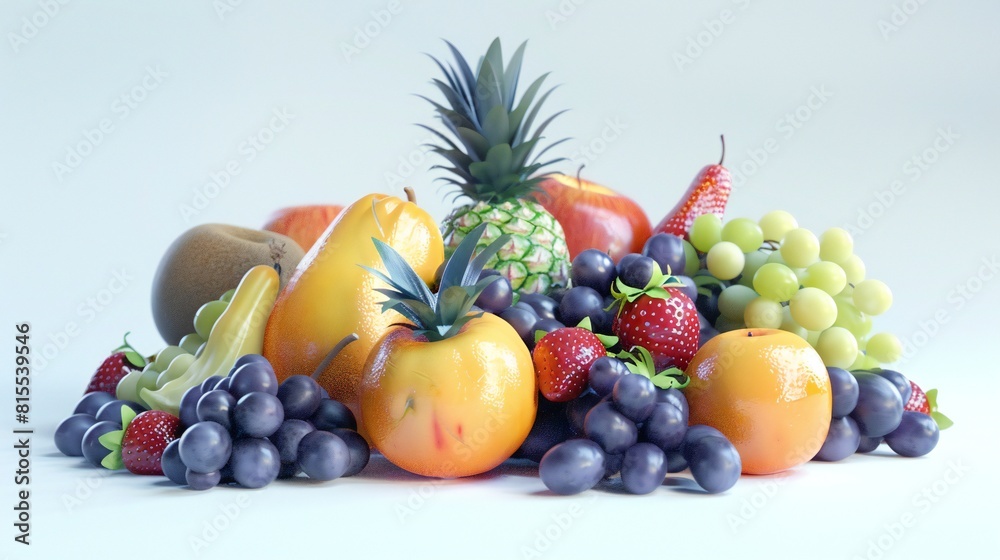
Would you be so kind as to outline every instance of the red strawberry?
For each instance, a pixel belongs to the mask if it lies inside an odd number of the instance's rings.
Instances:
[[[605,347],[601,340],[593,332],[581,327],[563,327],[545,334],[536,344],[532,355],[540,391],[547,400],[555,402],[565,402],[575,399],[586,389],[589,371],[593,362],[606,354]]]
[[[672,367],[685,369],[698,349],[700,326],[697,311],[693,302],[678,286],[683,285],[674,277],[665,275],[654,269],[654,274],[645,288],[640,289],[629,286],[617,279],[611,291],[618,301],[619,308],[612,325],[612,331],[617,336],[623,348],[627,350],[637,346],[647,349],[652,356],[657,371]]]
[[[104,467],[115,470],[123,467],[134,474],[151,475],[162,475],[161,459],[163,451],[169,443],[181,435],[180,419],[161,410],[146,411],[136,415],[129,407],[122,407],[123,429],[107,433],[100,438],[100,442],[111,451],[102,462]]]
[[[692,224],[697,217],[704,214],[713,213],[722,218],[732,187],[732,175],[722,164],[725,154],[724,138],[722,138],[722,156],[719,163],[706,166],[700,171],[683,197],[669,214],[654,228],[653,233],[669,233],[687,239]]]
[[[111,355],[105,359],[93,375],[84,393],[103,392],[114,395],[119,381],[132,370],[141,369],[146,365],[146,361],[127,341],[128,332],[123,338],[123,345],[113,350]]]
[[[933,389],[929,390],[925,393],[921,388],[912,381],[910,381],[912,392],[909,400],[905,403],[904,410],[909,411],[915,411],[931,416],[937,424],[940,430],[944,430],[953,425],[953,421],[938,410],[937,397],[938,389]]]

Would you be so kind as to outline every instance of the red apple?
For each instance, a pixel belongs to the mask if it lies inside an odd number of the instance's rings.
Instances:
[[[560,174],[552,174],[542,181],[539,186],[541,190],[536,197],[543,206],[554,215],[564,229],[571,258],[588,248],[596,248],[609,254],[615,262],[628,253],[641,252],[643,245],[651,234],[651,223],[644,211],[635,201],[604,186],[584,180]]]
[[[269,221],[264,225],[262,229],[285,235],[293,239],[306,251],[315,243],[327,228],[339,215],[344,207],[339,205],[305,205],[283,208],[273,213]]]

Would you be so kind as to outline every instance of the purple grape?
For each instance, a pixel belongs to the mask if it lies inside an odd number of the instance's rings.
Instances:
[[[880,369],[872,372],[890,381],[896,388],[899,392],[904,403],[908,402],[912,393],[912,387],[907,377],[899,372],[897,371],[886,369]]]
[[[688,468],[688,465],[686,460],[680,451],[675,449],[666,451],[667,469],[667,473],[676,473],[681,472]]]
[[[678,449],[683,441],[687,428],[687,422],[682,411],[671,403],[665,402],[657,402],[643,426],[641,432],[642,439],[657,446],[665,451],[669,450]]]
[[[495,276],[496,280],[489,284],[487,288],[479,295],[475,302],[476,305],[485,311],[492,313],[497,313],[511,306],[513,302],[513,291],[509,281],[506,277],[500,276],[498,272],[491,270],[485,270],[480,275],[480,279],[490,276]]]
[[[498,316],[512,326],[522,340],[530,347],[534,342],[534,325],[540,319],[531,312],[515,306],[502,311]]]
[[[699,348],[704,345],[712,338],[720,334],[714,327],[708,327],[700,330],[699,335]]]
[[[935,448],[939,440],[940,432],[936,423],[932,417],[924,413],[913,411],[905,411],[898,427],[890,433],[885,435],[885,441],[892,450],[903,457],[919,457],[927,454]]]
[[[664,451],[652,443],[637,443],[627,450],[624,455],[624,459],[621,469],[621,477],[625,490],[633,494],[648,494],[654,490],[662,484],[667,473],[668,465]]]
[[[858,449],[860,443],[861,435],[857,425],[852,418],[847,416],[832,419],[827,436],[822,446],[813,459],[821,461],[832,462],[839,461],[855,453]]]
[[[519,303],[523,303],[531,307],[536,316],[540,319],[556,319],[556,312],[558,308],[558,303],[553,299],[543,294],[531,293],[520,294]]]
[[[538,330],[546,334],[555,330],[566,327],[566,325],[554,319],[539,319],[535,324],[532,331],[537,334]]]
[[[694,282],[693,279],[687,276],[676,276],[676,278],[684,285],[678,288],[694,302],[697,298],[698,294],[697,286]]]
[[[101,407],[109,402],[116,400],[115,396],[109,393],[99,391],[95,391],[84,395],[78,402],[72,414],[87,414],[95,417]]]
[[[84,458],[92,465],[99,468],[104,468],[101,464],[102,460],[111,452],[98,440],[101,436],[109,432],[122,429],[120,422],[104,421],[98,421],[88,428],[84,434],[81,441],[81,451]]]
[[[174,483],[180,485],[186,484],[186,473],[187,469],[180,457],[179,450],[179,439],[173,439],[165,448],[161,456],[161,467],[165,476]]]
[[[610,478],[620,473],[624,462],[625,453],[621,453],[610,455],[605,453],[605,473],[604,478]]]
[[[315,431],[315,427],[307,421],[299,419],[286,419],[277,430],[270,438],[278,450],[281,462],[290,463],[297,461],[297,454],[298,446],[302,438],[307,434]]]
[[[230,376],[229,390],[237,400],[250,393],[261,392],[276,396],[278,389],[278,383],[274,371],[268,362],[254,361],[241,366]]]
[[[610,356],[602,356],[593,362],[590,368],[588,376],[588,382],[597,395],[602,397],[612,393],[616,382],[625,375],[629,375],[630,372],[623,361],[617,358]]]
[[[632,421],[616,410],[611,402],[600,402],[590,410],[585,419],[584,429],[587,436],[598,444],[608,453],[613,454],[622,453],[637,442],[638,436],[638,431],[636,426]]]
[[[656,401],[656,387],[649,378],[641,375],[630,374],[621,377],[615,384],[612,394],[614,405],[625,417],[637,423],[645,421],[652,411]]]
[[[219,390],[228,392],[230,388],[232,379],[231,377],[227,377],[218,381],[213,390]]]
[[[259,354],[247,354],[238,358],[235,363],[229,374],[231,376],[240,368],[245,365],[250,363],[263,364],[270,368],[271,364],[266,358]]]
[[[102,422],[107,421],[121,424],[121,410],[123,406],[127,406],[137,415],[141,412],[147,410],[136,402],[116,399],[108,402],[100,407],[95,417],[98,422]]]
[[[209,392],[215,389],[219,382],[225,378],[221,376],[210,376],[202,382],[202,383],[199,387],[201,390],[202,394]]]
[[[590,317],[592,323],[601,320],[603,315],[603,299],[597,291],[587,286],[576,286],[567,291],[559,305],[558,316],[563,324],[570,326],[576,326],[586,317]]]
[[[693,447],[701,438],[708,437],[719,437],[725,439],[725,435],[715,428],[710,426],[698,424],[690,426],[686,430],[680,449],[685,459],[690,462],[689,456]]]
[[[611,286],[617,274],[615,263],[608,254],[596,249],[587,249],[578,254],[572,261],[571,270],[571,280],[573,286],[586,286],[592,288],[602,295],[609,295]]]
[[[343,476],[347,471],[351,463],[350,451],[346,443],[339,437],[330,432],[320,431],[315,431],[308,434],[301,440],[298,451],[298,463],[304,473],[309,477],[316,480],[332,480]]]
[[[330,399],[322,399],[316,411],[308,420],[315,426],[317,430],[330,431],[340,428],[344,428],[354,430],[358,429],[356,419],[353,413],[347,406],[336,400]]]
[[[281,463],[281,464],[277,478],[283,480],[289,479],[294,477],[301,473],[301,469],[297,463]]]
[[[566,412],[568,403],[555,403],[539,397],[537,413],[531,430],[518,450],[518,456],[538,463],[547,451],[556,445],[572,437],[569,421]]]
[[[629,259],[623,258],[618,267],[618,271],[619,277],[624,284],[631,287],[640,289],[645,287],[651,279],[657,267],[656,262],[652,259],[645,256],[639,255],[634,258]]]
[[[832,398],[832,418],[840,418],[849,415],[854,409],[858,402],[859,388],[858,383],[853,375],[849,372],[843,369],[834,367],[828,367],[827,370],[830,378]]]
[[[88,429],[98,422],[96,418],[90,414],[78,413],[70,416],[61,422],[56,429],[54,435],[54,442],[58,450],[65,455],[75,457],[83,457],[82,442],[83,438]]]
[[[368,463],[370,459],[370,447],[367,441],[359,434],[353,430],[345,429],[336,429],[330,432],[339,437],[347,446],[349,451],[350,461],[347,470],[340,476],[345,477],[353,476],[361,472]]]
[[[276,395],[281,402],[286,419],[307,419],[315,412],[321,399],[321,389],[318,383],[311,377],[303,375],[295,375],[283,380]]]
[[[539,465],[539,475],[542,481],[549,490],[557,494],[566,495],[576,494],[591,489],[605,476],[606,466],[606,455],[599,445],[589,439],[572,439],[554,446],[543,456]]]
[[[591,392],[585,392],[575,399],[569,402],[566,407],[566,414],[571,432],[578,435],[584,434],[585,418],[590,411],[602,398]],[[545,399],[539,399],[540,402]]]
[[[232,447],[232,440],[228,431],[221,424],[209,421],[196,423],[185,431],[179,441],[179,453],[184,464],[192,471],[205,474],[217,471],[223,467],[229,459]]]
[[[185,474],[185,479],[188,485],[192,490],[201,491],[210,489],[218,485],[221,481],[222,477],[219,470],[212,471],[207,473],[201,473],[194,471],[189,468]]]
[[[870,453],[879,447],[883,440],[883,437],[869,437],[862,435],[860,438],[860,442],[857,453]]]
[[[703,292],[699,290],[697,298],[694,301],[697,311],[714,325],[720,315],[718,304],[718,299],[724,286],[720,283],[712,282],[703,287],[707,289]]]
[[[202,385],[196,385],[187,390],[182,397],[179,407],[179,418],[183,428],[189,427],[199,421],[197,413],[197,405],[200,399],[203,396]]]
[[[274,395],[263,392],[250,392],[238,400],[232,413],[232,426],[240,435],[256,438],[262,438],[267,437],[275,433],[281,425],[284,419],[284,412],[280,400]]]
[[[692,444],[689,452],[685,456],[694,479],[705,491],[711,494],[722,492],[732,487],[740,477],[742,466],[740,457],[735,447],[725,437],[711,436],[706,436],[698,439]]]
[[[689,415],[689,406],[685,396],[681,391],[675,388],[661,389],[658,388],[656,395],[657,402],[664,402],[672,404],[681,411],[684,425],[688,425]]]
[[[883,436],[893,431],[900,423],[903,414],[903,403],[900,393],[892,383],[883,377],[872,373],[864,372],[852,372],[859,385],[859,396],[857,405],[850,415],[857,423],[862,435],[873,437]]]
[[[683,274],[686,263],[686,257],[682,238],[666,233],[657,233],[647,240],[642,250],[642,254],[654,260],[664,274]]]
[[[277,478],[281,464],[278,451],[270,441],[264,438],[245,437],[237,440],[233,445],[230,461],[233,477],[237,483],[246,488],[261,488],[271,483]]]
[[[218,423],[228,430],[232,428],[233,411],[236,405],[236,399],[228,392],[221,390],[213,390],[206,393],[199,398],[195,410],[196,410],[197,422],[210,421]]]

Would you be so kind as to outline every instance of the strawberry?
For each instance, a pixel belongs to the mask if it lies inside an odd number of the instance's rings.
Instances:
[[[629,350],[635,347],[645,348],[651,354],[657,371],[672,367],[685,369],[698,349],[700,329],[698,314],[693,301],[682,291],[683,285],[676,277],[662,274],[657,265],[647,285],[640,289],[626,285],[619,277],[611,290],[619,308],[612,325],[612,331],[618,337],[623,348]]]
[[[107,468],[115,471],[123,467],[134,474],[151,475],[162,475],[161,459],[163,451],[169,443],[181,435],[180,419],[164,411],[156,410],[145,411],[137,415],[127,406],[122,408],[122,429],[106,433],[98,439],[110,452],[101,463]]]
[[[555,402],[565,402],[575,399],[586,389],[589,370],[594,361],[606,354],[604,343],[591,331],[582,327],[564,327],[552,331],[541,337],[536,344],[532,354],[540,391],[547,400]]]
[[[919,386],[910,380],[912,391],[909,400],[905,403],[904,410],[919,412],[931,416],[941,430],[946,429],[954,424],[952,420],[938,410],[936,399],[938,391],[934,389],[929,390],[925,393]]]
[[[127,341],[128,332],[123,338],[123,344],[114,350],[112,354],[106,358],[92,376],[84,394],[94,392],[104,392],[114,395],[119,381],[132,370],[141,369],[146,366],[146,361]]]
[[[654,228],[653,233],[669,233],[689,240],[689,232],[692,224],[697,217],[704,214],[713,213],[722,218],[732,187],[732,175],[722,164],[725,154],[724,136],[722,140],[722,156],[719,163],[706,166],[700,171],[683,197],[669,214]]]

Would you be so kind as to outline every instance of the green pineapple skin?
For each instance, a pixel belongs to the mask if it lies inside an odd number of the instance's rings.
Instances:
[[[502,234],[509,234],[513,239],[486,263],[486,268],[494,269],[509,280],[513,289],[520,293],[546,293],[554,289],[567,286],[569,282],[570,259],[563,229],[555,217],[535,201],[524,199],[515,199],[496,204],[482,202],[458,208],[443,229],[449,233],[445,242],[445,252],[447,258],[471,230],[483,222],[487,223],[487,230],[477,244],[477,248],[487,245]]]

